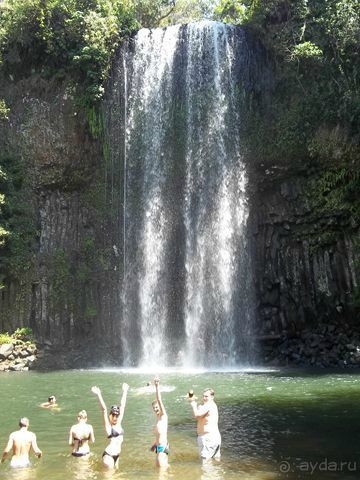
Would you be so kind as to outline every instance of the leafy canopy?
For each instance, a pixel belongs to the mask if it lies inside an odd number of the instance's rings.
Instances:
[[[92,104],[101,98],[103,83],[108,73],[114,51],[124,36],[128,35],[138,27],[134,14],[134,3],[130,0],[6,0],[0,7],[0,51],[3,71],[16,79],[36,72],[46,76],[59,76],[70,75],[79,87],[78,93],[85,103]]]

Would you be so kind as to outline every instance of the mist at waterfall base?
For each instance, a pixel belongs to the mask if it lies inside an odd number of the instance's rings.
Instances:
[[[119,215],[122,258],[121,311],[119,317],[122,346],[122,364],[126,366],[176,366],[229,367],[249,365],[255,361],[253,339],[254,317],[253,279],[247,237],[247,177],[243,162],[239,129],[241,118],[239,105],[249,73],[249,49],[242,29],[214,22],[201,22],[193,24],[151,30],[143,29],[121,49],[111,80],[111,97],[106,106],[111,163],[123,171]]]

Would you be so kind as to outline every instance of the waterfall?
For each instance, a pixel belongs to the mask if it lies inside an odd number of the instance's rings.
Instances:
[[[113,76],[113,87],[118,84],[126,98],[122,100],[123,133],[110,141],[124,141],[123,148],[117,147],[118,152],[123,152],[124,182],[123,248],[124,260],[122,332],[124,362],[128,365],[183,365],[228,366],[251,361],[251,340],[254,312],[252,293],[252,275],[246,228],[248,215],[246,170],[243,164],[239,128],[241,120],[240,99],[243,94],[244,79],[248,76],[249,49],[242,29],[215,22],[206,22],[151,30],[143,29],[121,49],[122,60]]]

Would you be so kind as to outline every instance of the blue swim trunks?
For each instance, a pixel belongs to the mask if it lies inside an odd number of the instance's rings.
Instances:
[[[156,445],[154,450],[156,454],[157,453],[164,453],[168,455],[169,453],[169,444],[165,445],[157,444],[159,445]]]

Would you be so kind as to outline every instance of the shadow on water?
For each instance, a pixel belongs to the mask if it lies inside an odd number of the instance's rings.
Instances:
[[[279,368],[273,367],[275,368],[264,369],[257,372],[255,369],[249,373],[253,375],[261,375],[265,370],[269,376],[278,377],[282,377],[287,376],[296,378],[298,377],[302,378],[311,377],[318,377],[339,375],[344,376],[360,376],[360,369],[356,368],[352,369],[324,368],[303,368],[280,367]]]

